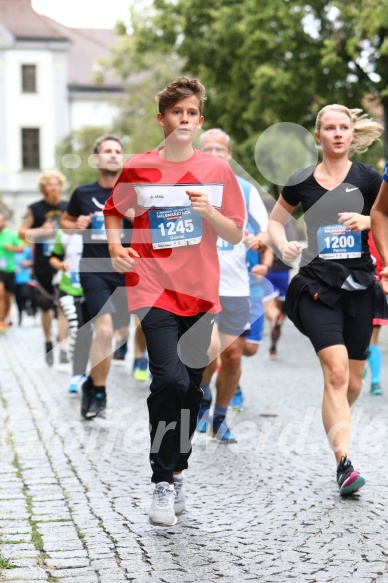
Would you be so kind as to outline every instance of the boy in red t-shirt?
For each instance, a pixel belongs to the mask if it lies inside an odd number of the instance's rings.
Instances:
[[[164,145],[156,150],[134,156],[127,161],[104,209],[105,223],[113,267],[125,275],[130,310],[138,315],[146,338],[152,376],[148,401],[151,441],[150,461],[152,469],[152,482],[156,483],[152,504],[149,511],[149,520],[153,525],[170,526],[176,523],[176,515],[184,511],[185,505],[182,471],[187,468],[191,449],[191,437],[195,430],[202,394],[200,387],[202,373],[208,362],[207,355],[215,313],[220,311],[218,291],[219,283],[219,268],[216,245],[217,235],[234,244],[241,241],[245,210],[240,188],[228,163],[206,155],[193,148],[192,142],[203,121],[202,111],[205,98],[205,89],[198,80],[180,76],[156,96],[160,108],[156,119],[164,131]],[[131,248],[121,246],[121,219],[134,214],[133,236]]]

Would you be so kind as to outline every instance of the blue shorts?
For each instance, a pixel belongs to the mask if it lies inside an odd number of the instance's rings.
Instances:
[[[289,282],[289,271],[272,271],[266,276],[271,283],[276,291],[278,291],[278,299],[285,302],[286,293],[288,288]]]
[[[81,284],[84,292],[85,301],[88,313],[91,319],[107,313],[112,315],[113,325],[116,330],[129,324],[130,318],[126,293],[126,288],[123,286],[118,286],[114,280],[103,276],[97,273],[80,273]]]
[[[260,298],[263,302],[273,299],[279,295],[279,293],[274,287],[272,283],[264,276],[260,281],[256,280],[252,274],[250,274],[250,280],[249,278],[250,288],[250,296],[251,300],[255,298]]]
[[[250,302],[249,297],[231,297],[221,296],[220,300],[222,311],[216,315],[215,320],[218,326],[219,332],[236,337],[243,335],[250,331]]]
[[[251,322],[250,331],[243,335],[248,342],[256,344],[260,344],[263,338],[264,320],[264,309],[262,299],[254,296],[251,300],[251,307],[250,314]]]

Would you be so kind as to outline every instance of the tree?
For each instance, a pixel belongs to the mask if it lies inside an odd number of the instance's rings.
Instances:
[[[109,59],[103,63],[105,68],[113,68],[127,83],[127,97],[116,125],[116,132],[127,137],[129,152],[136,152],[154,147],[161,141],[161,134],[155,122],[154,94],[174,77],[181,73],[196,76],[206,85],[208,97],[205,109],[205,128],[222,127],[233,137],[234,155],[242,167],[261,183],[265,183],[255,164],[254,151],[258,139],[267,128],[279,122],[294,122],[313,132],[315,115],[323,105],[335,102],[368,110],[388,123],[388,15],[384,0],[314,0],[304,3],[298,0],[216,0],[155,0],[149,7],[142,2],[132,10],[131,27],[128,31],[122,22],[116,27],[121,41]],[[383,155],[383,147],[377,143],[361,159],[378,165]],[[384,134],[384,154],[388,158],[388,132]],[[276,157],[276,147],[271,155]]]
[[[351,107],[365,107],[369,104],[381,103],[384,110],[384,117],[388,120],[387,13],[384,0],[341,0],[336,1],[312,0],[307,5],[299,0],[273,0],[269,3],[265,0],[173,0],[155,0],[151,10],[137,15],[133,22],[133,28],[127,36],[131,39],[132,61],[150,54],[160,59],[162,55],[177,56],[181,61],[181,73],[197,76],[207,87],[208,101],[205,108],[205,127],[222,126],[236,141],[234,151],[240,163],[251,173],[257,175],[253,153],[256,142],[261,133],[274,123],[287,121],[300,124],[312,131],[316,112],[326,103],[341,102]],[[382,152],[377,148],[368,155],[380,157]],[[125,61],[124,52],[118,60]]]
[[[321,35],[323,44],[322,51],[321,67],[323,74],[323,82],[320,91],[323,96],[334,94],[345,100],[354,99],[363,105],[367,105],[375,114],[378,107],[382,107],[382,118],[386,129],[384,133],[384,156],[388,159],[388,14],[386,2],[381,0],[336,0],[329,3],[326,13],[330,25],[325,27],[325,33]]]
[[[156,122],[156,114],[157,110],[155,94],[173,78],[178,76],[182,63],[175,53],[169,54],[152,51],[138,52],[137,47],[137,24],[140,19],[143,25],[144,13],[139,16],[134,8],[131,11],[134,30],[129,35],[123,22],[117,22],[116,31],[119,37],[118,46],[112,49],[109,57],[99,60],[100,69],[99,73],[101,80],[107,70],[112,69],[124,80],[126,96],[120,102],[121,112],[112,125],[114,130],[119,136],[125,136],[128,155],[149,150],[157,146],[164,139],[160,128]]]
[[[74,130],[63,139],[57,147],[56,154],[57,166],[66,177],[67,185],[66,185],[68,194],[71,194],[77,186],[97,180],[97,173],[92,161],[92,148],[95,141],[98,137],[107,133],[111,134],[112,132],[103,127],[94,126],[92,127],[86,126],[79,130]]]

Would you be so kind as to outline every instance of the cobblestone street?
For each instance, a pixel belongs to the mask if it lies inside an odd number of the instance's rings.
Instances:
[[[383,329],[380,336],[383,355],[383,396],[370,396],[368,372],[362,394],[353,411],[352,461],[368,480],[362,491],[351,499],[341,499],[336,485],[334,456],[327,446],[321,420],[322,378],[318,361],[308,341],[287,320],[279,345],[279,357],[277,362],[267,360],[268,336],[256,357],[244,358],[242,384],[245,397],[245,411],[228,415],[239,442],[232,446],[219,445],[209,436],[196,434],[190,469],[186,473],[187,509],[174,528],[154,528],[146,520],[152,492],[148,459],[147,385],[131,377],[131,359],[113,364],[108,381],[108,414],[106,420],[82,421],[79,415],[79,397],[67,394],[70,370],[67,364],[50,368],[44,363],[42,332],[33,319],[27,319],[24,327],[13,326],[0,340],[0,410],[1,446],[0,469],[0,581],[83,583],[173,583],[205,582],[239,583],[245,581],[282,582],[388,582],[388,469],[386,447],[388,436],[388,330]]]

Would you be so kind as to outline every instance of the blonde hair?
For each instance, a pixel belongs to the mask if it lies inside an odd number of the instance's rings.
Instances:
[[[39,188],[43,195],[44,194],[45,194],[44,188],[51,178],[56,178],[60,183],[62,188],[66,181],[66,180],[65,176],[60,172],[56,170],[49,170],[44,172],[39,176],[38,183]]]
[[[346,114],[349,118],[351,127],[354,133],[354,135],[349,152],[349,157],[350,157],[357,153],[362,153],[366,151],[370,145],[379,139],[383,131],[383,126],[373,119],[369,118],[367,114],[362,114],[363,110],[358,108],[350,109],[343,105],[337,104],[330,104],[322,108],[318,113],[315,126],[315,131],[319,134],[321,127],[323,114],[327,111],[336,111]]]

